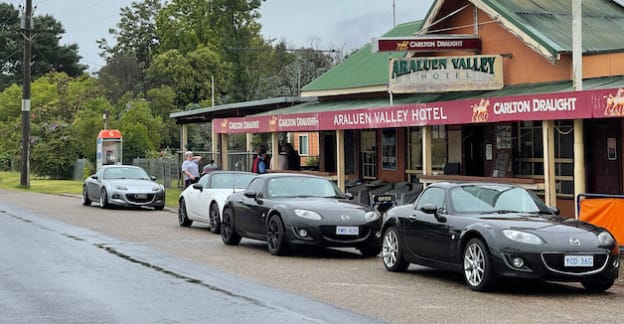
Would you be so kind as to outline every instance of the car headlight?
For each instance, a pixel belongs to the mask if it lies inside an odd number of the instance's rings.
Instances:
[[[525,232],[514,230],[503,230],[503,234],[509,239],[517,242],[538,245],[544,243],[541,238],[533,234]]]
[[[152,186],[152,191],[156,192],[161,190],[161,187],[159,186],[154,186],[153,188]]]
[[[322,219],[321,215],[313,211],[308,210],[296,209],[295,208],[294,212],[297,216],[302,218],[314,220],[318,220]]]
[[[365,220],[369,222],[372,221],[374,221],[380,218],[381,216],[379,212],[377,211],[370,211],[365,213]]]
[[[128,191],[126,190],[128,190],[126,186],[121,185],[117,185],[116,184],[115,189],[120,190]]]
[[[598,234],[598,241],[600,246],[611,246],[615,245],[615,240],[611,234],[608,232],[604,231]]]

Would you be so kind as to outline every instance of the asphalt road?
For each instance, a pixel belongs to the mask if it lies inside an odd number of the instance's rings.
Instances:
[[[0,191],[0,205],[9,204],[23,208],[35,214],[88,229],[166,256],[178,258],[247,279],[292,293],[343,308],[381,320],[396,323],[519,323],[533,322],[544,323],[596,322],[602,321],[621,322],[621,302],[624,298],[624,283],[621,279],[606,293],[588,294],[577,284],[531,283],[509,283],[493,293],[475,293],[464,287],[462,278],[458,275],[412,265],[406,273],[391,273],[386,271],[379,258],[362,258],[357,251],[345,249],[305,250],[287,257],[270,256],[263,243],[244,239],[239,247],[225,246],[218,235],[214,235],[201,225],[181,229],[177,224],[177,215],[173,212],[163,211],[114,209],[110,210],[82,206],[78,198],[8,191]],[[191,278],[194,270],[186,273],[184,267],[175,271]],[[160,261],[157,256],[148,263],[159,266]]]
[[[252,323],[381,323],[379,320],[301,296],[246,280],[211,267],[161,253],[153,249],[38,216],[25,210],[0,203],[0,317],[0,323]]]

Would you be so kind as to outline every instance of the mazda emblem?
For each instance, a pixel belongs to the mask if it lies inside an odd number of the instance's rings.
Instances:
[[[340,216],[343,221],[347,221],[350,220],[350,216],[345,214],[343,214]]]
[[[582,244],[581,243],[579,239],[572,237],[569,239],[569,243],[572,245],[578,246]]]

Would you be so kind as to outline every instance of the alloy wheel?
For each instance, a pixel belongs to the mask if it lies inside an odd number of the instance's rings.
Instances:
[[[467,248],[464,257],[464,267],[465,277],[467,281],[470,285],[474,287],[479,286],[482,282],[485,274],[486,268],[485,270],[486,265],[484,252],[479,245],[475,243],[471,243]]]
[[[393,267],[396,263],[398,259],[399,248],[398,243],[398,238],[395,231],[387,231],[385,236],[384,234],[382,253],[383,261],[388,267]]]

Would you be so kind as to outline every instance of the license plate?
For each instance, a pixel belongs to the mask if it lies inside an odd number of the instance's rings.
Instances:
[[[341,226],[337,226],[336,229],[336,234],[339,235],[359,235],[359,227]]]
[[[588,256],[566,255],[564,259],[564,266],[567,267],[592,267],[593,265],[593,256]]]
[[[135,198],[138,199],[145,199],[147,198],[147,194],[135,194]]]

